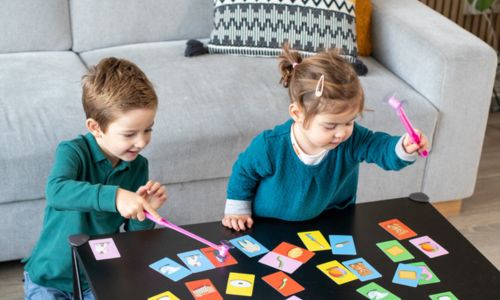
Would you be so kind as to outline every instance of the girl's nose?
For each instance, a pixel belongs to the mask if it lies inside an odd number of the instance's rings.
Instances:
[[[346,132],[345,131],[344,129],[338,129],[335,133],[335,137],[337,138],[341,138],[345,137]]]

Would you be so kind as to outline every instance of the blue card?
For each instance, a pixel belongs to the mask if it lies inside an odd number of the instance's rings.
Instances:
[[[420,267],[411,265],[405,264],[400,263],[396,271],[392,282],[395,283],[412,287],[417,287],[419,279],[421,275],[422,270]]]
[[[269,250],[250,236],[249,235],[246,235],[230,240],[230,242],[248,256],[250,257],[254,257],[259,255],[265,253],[269,252]]]
[[[340,255],[356,255],[356,250],[352,235],[329,235],[330,243],[332,251],[333,254]]]
[[[194,251],[190,251],[177,254],[178,256],[190,270],[194,273],[196,273],[216,268],[200,250],[192,250]]]
[[[375,268],[368,263],[365,259],[361,258],[356,258],[358,259],[354,259],[342,262],[342,264],[346,267],[360,279],[360,281],[364,281],[371,280],[376,278],[383,277],[382,276],[379,272],[375,270]]]
[[[178,263],[174,261],[167,257],[166,257],[148,266],[155,270],[173,281],[177,281],[193,273]]]

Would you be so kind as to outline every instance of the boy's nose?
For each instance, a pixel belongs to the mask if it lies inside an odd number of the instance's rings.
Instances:
[[[142,139],[138,139],[134,144],[135,147],[141,149],[143,149],[144,148],[146,144],[146,140],[141,138]]]

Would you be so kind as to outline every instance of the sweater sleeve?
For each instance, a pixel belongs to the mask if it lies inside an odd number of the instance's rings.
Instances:
[[[269,158],[268,149],[264,133],[262,133],[256,137],[245,151],[241,153],[233,166],[232,173],[230,177],[227,189],[227,199],[252,201],[254,198],[257,186],[262,178],[272,173],[272,169],[273,167]]]
[[[399,170],[412,163],[415,161],[405,159],[396,153],[397,146],[401,138],[400,136],[392,136],[383,132],[374,132],[355,123],[355,127],[353,133],[349,151],[356,162],[366,161],[368,163],[374,163],[385,170]]]

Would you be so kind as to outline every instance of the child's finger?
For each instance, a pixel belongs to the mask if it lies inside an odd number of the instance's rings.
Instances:
[[[140,209],[137,213],[137,219],[142,222],[146,218],[144,212],[141,210]]]
[[[152,186],[148,189],[148,193],[150,194],[154,194],[158,192],[157,191],[161,188],[161,185],[157,182],[155,182],[155,183],[151,185]]]
[[[253,222],[254,223],[252,218],[250,217],[248,217],[246,221],[248,228],[251,228],[253,226]]]
[[[151,207],[149,203],[145,202],[143,204],[144,211],[145,210],[149,213],[157,220],[161,220],[161,217],[156,210]],[[141,212],[143,215],[145,214],[141,211]]]
[[[238,219],[236,218],[232,218],[231,221],[231,225],[234,230],[239,231],[240,231],[238,224]]]
[[[238,219],[238,224],[240,229],[242,230],[246,230],[245,225],[245,220],[243,219]]]

